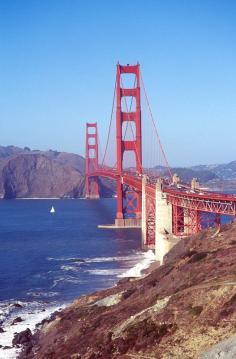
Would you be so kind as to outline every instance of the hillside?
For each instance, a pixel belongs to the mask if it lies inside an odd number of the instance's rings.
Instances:
[[[221,178],[227,180],[236,179],[236,161],[233,161],[226,164],[210,165],[203,165],[190,167],[195,171],[209,171],[209,170],[214,173]]]
[[[214,188],[216,187],[226,189],[233,190],[231,189],[236,189],[236,161],[232,161],[226,164],[210,165],[205,165],[195,166],[191,167],[192,170],[200,172],[205,171],[209,171],[213,173],[216,177],[211,179],[208,183],[208,185]]]
[[[50,197],[78,197],[83,195],[83,184],[84,180],[82,174],[74,168],[68,165],[61,165],[56,161],[52,160],[44,155],[40,154],[21,154],[9,160],[4,167],[2,171],[2,175],[4,192],[4,198],[9,199],[15,198]]]
[[[181,240],[168,254],[165,258],[164,265],[154,270],[143,278],[139,279],[123,279],[113,288],[81,297],[67,308],[54,314],[51,319],[42,323],[39,330],[33,335],[28,331],[17,335],[14,341],[15,346],[24,343],[24,350],[20,357],[22,359],[99,359],[131,359],[173,359],[207,359],[220,358],[231,359],[235,358],[236,348],[236,266],[235,262],[236,250],[236,222],[223,227],[220,233],[213,229],[207,230],[191,237]]]
[[[76,154],[55,151],[51,150],[47,151],[31,150],[26,147],[24,149],[14,146],[0,147],[0,198],[10,199],[15,198],[47,198],[51,197],[68,198],[76,198],[84,196],[84,175],[85,161],[83,157]],[[114,186],[110,181],[104,180],[100,180],[100,194],[103,196],[111,196],[114,192]]]
[[[84,189],[84,180],[82,172],[84,163],[82,157],[77,156],[77,162],[74,158],[75,155],[65,154],[68,158],[66,164],[64,154],[56,151],[40,151],[36,150],[32,151],[26,147],[24,149],[13,146],[1,147],[0,148],[0,197],[5,199],[20,198],[33,198],[37,197],[41,198],[54,197],[78,197],[83,195]]]
[[[213,190],[217,189],[218,190],[236,190],[236,161],[232,161],[232,162],[225,164],[201,165],[194,166],[188,167],[171,167],[172,173],[177,173],[184,182],[190,182],[193,177],[197,177],[199,180],[201,185],[208,187]],[[150,170],[155,174],[167,175],[167,172],[165,168],[160,166],[156,166]]]

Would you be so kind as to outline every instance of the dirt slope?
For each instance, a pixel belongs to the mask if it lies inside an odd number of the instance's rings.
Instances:
[[[95,359],[99,358],[106,359],[116,358],[123,359],[133,358],[138,359],[167,359],[174,358],[178,359],[199,358],[213,345],[232,336],[236,331],[236,223],[224,226],[218,235],[214,237],[215,229],[208,230],[178,243],[167,256],[164,265],[153,271],[144,278],[138,280],[132,279],[122,280],[116,287],[90,295],[84,296],[77,300],[69,307],[61,312],[54,315],[51,321],[45,322],[37,333],[29,339],[20,358],[29,359]]]

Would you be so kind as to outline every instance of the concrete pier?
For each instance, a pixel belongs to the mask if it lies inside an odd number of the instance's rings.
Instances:
[[[157,260],[160,261],[160,265],[164,264],[163,263],[164,256],[169,252],[174,245],[178,243],[179,240],[181,240],[181,238],[171,235],[173,234],[167,235],[168,234],[163,234],[160,232],[159,232],[156,238],[157,238],[155,245],[155,252]]]
[[[115,219],[115,226],[119,227],[138,228],[136,227],[141,228],[141,219],[139,218],[128,218],[124,219]]]
[[[166,194],[162,192],[162,182],[160,179],[156,184],[156,202],[155,225],[155,252],[157,259],[162,265],[164,256],[170,249],[175,243],[173,244],[168,235],[172,234],[172,208],[171,204],[168,204],[166,198]]]
[[[127,218],[129,219],[115,219],[115,223],[114,224],[110,224],[98,225],[98,228],[111,229],[122,229],[137,228],[141,228],[141,219],[131,218]]]
[[[143,247],[146,245],[147,239],[147,223],[146,206],[146,188],[147,178],[145,174],[142,179],[142,220],[141,224],[142,238],[142,245]]]
[[[100,198],[99,194],[88,194],[90,195],[86,195],[85,198],[89,200],[91,200],[100,199]]]

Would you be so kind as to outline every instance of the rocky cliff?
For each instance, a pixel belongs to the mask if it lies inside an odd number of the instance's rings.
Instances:
[[[24,351],[20,354],[20,359],[108,359],[116,358],[121,359],[190,359],[235,358],[236,334],[236,223],[225,225],[219,233],[215,228],[204,231],[192,237],[181,240],[168,254],[163,265],[141,279],[123,279],[113,288],[81,297],[65,310],[54,314],[51,320],[45,321],[40,325],[40,329],[33,335],[29,331],[15,337],[14,344],[24,343]]]

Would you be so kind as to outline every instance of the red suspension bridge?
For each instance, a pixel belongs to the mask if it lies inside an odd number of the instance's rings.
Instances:
[[[158,239],[165,234],[179,237],[196,233],[206,226],[221,225],[221,215],[230,215],[234,220],[236,215],[236,196],[207,191],[201,188],[197,180],[193,179],[190,185],[181,182],[177,175],[173,176],[160,140],[151,109],[140,70],[140,64],[123,66],[118,63],[117,68],[112,109],[107,139],[103,156],[100,161],[100,150],[97,123],[86,123],[86,198],[94,199],[99,197],[99,177],[107,178],[115,181],[117,190],[117,209],[115,221],[115,227],[142,227],[143,244],[149,246],[158,245]],[[133,78],[133,86],[124,86],[126,76],[130,79],[131,74]],[[145,101],[141,111],[142,98]]]

